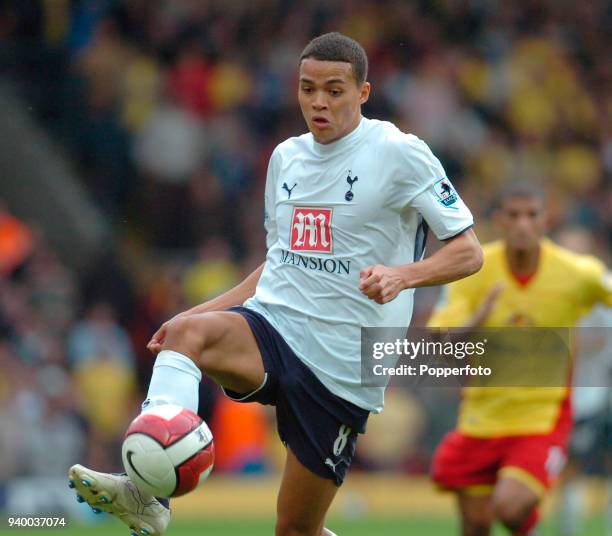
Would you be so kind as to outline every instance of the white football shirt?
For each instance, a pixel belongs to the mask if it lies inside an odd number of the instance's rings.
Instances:
[[[379,413],[383,408],[384,388],[361,386],[361,327],[408,327],[412,314],[414,290],[404,290],[395,300],[383,305],[370,300],[358,290],[360,270],[375,263],[393,267],[422,259],[427,226],[442,240],[450,238],[473,225],[472,215],[446,177],[443,167],[424,142],[415,136],[403,133],[391,123],[362,118],[357,128],[336,142],[323,145],[316,142],[310,133],[289,139],[277,146],[270,159],[265,194],[265,222],[268,250],[265,265],[254,296],[243,305],[262,314],[278,331],[297,355],[332,393],[365,409]]]

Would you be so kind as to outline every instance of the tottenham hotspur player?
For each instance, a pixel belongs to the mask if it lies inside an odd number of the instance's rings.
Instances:
[[[424,142],[386,122],[363,118],[360,107],[368,100],[371,88],[367,80],[367,57],[361,45],[340,33],[330,33],[315,38],[305,47],[299,62],[299,102],[309,133],[288,139],[276,147],[270,159],[265,194],[267,255],[261,266],[236,287],[167,321],[153,336],[147,348],[157,355],[143,412],[156,405],[172,403],[198,411],[198,384],[204,372],[223,388],[227,396],[240,402],[255,401],[276,406],[278,432],[287,449],[286,465],[279,493],[276,536],[329,536],[334,534],[323,526],[328,509],[351,464],[358,434],[364,432],[369,413],[382,411],[384,389],[360,386],[360,327],[365,326],[407,326],[411,319],[414,288],[442,284],[471,275],[482,267],[482,252],[472,229],[473,217],[446,176],[443,167]],[[128,476],[100,473],[76,464],[69,475],[82,499],[94,508],[112,513],[129,526],[133,534],[157,536],[165,531],[171,515],[166,503],[136,491]],[[445,244],[436,254],[422,261],[428,228]]]

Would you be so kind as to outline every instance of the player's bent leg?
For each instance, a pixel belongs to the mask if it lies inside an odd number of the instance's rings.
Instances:
[[[220,312],[190,316],[172,321],[167,331],[164,349],[174,351],[158,356],[151,382],[146,407],[151,407],[157,403],[175,403],[197,411],[197,387],[201,376],[198,368],[209,374],[215,381],[237,392],[248,392],[256,389],[264,382],[265,375],[262,359],[253,335],[246,320],[237,313]],[[170,519],[170,511],[155,498],[140,491],[127,476],[96,472],[75,464],[69,471],[69,484],[77,493],[77,500],[88,503],[95,512],[105,511],[118,518],[131,528],[133,536],[159,536],[165,531]],[[151,400],[156,398],[165,400],[151,404]]]
[[[247,321],[239,313],[225,311],[198,314],[175,318],[168,326],[163,346],[164,350],[172,350],[191,358],[201,370],[222,386],[238,393],[248,393],[258,388],[264,380],[265,374],[262,358],[255,339]]]
[[[492,496],[489,494],[476,494],[471,490],[466,488],[458,491],[457,496],[458,504],[461,516],[462,528],[462,536],[489,536],[493,522],[493,515]]]
[[[69,486],[77,491],[77,501],[82,502],[87,502],[95,513],[107,512],[115,516],[130,528],[132,536],[159,536],[164,533],[170,520],[170,510],[155,498],[140,491],[131,481],[128,476],[96,472],[80,465],[73,465],[69,471]]]
[[[462,530],[463,536],[489,536],[493,522],[493,514],[491,497],[496,479],[496,470],[499,453],[499,449],[487,438],[478,438],[467,436],[458,431],[453,431],[446,435],[436,450],[432,464],[432,478],[440,489],[450,490],[456,493],[458,508],[461,516]]]
[[[515,478],[507,476],[502,476],[496,485],[493,497],[493,509],[495,517],[509,530],[517,536],[525,535],[529,533],[535,523],[532,521],[534,513],[541,499],[541,493],[539,493],[523,482]]]
[[[287,458],[277,504],[277,513],[276,536],[333,536],[333,532],[323,528],[325,517],[338,488],[333,480],[324,478],[315,474],[301,464],[291,450],[287,448]]]

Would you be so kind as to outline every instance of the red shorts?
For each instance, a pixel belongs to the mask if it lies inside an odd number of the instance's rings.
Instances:
[[[435,483],[442,488],[452,490],[463,489],[474,494],[489,494],[499,477],[506,476],[517,479],[541,496],[554,483],[565,464],[567,457],[567,445],[571,428],[571,418],[569,408],[564,408],[555,429],[549,434],[507,436],[491,438],[480,438],[467,436],[455,431],[448,434],[436,450],[432,466],[432,477]]]

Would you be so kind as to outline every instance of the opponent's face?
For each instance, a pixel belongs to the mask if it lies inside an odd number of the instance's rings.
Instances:
[[[370,91],[370,84],[366,82],[358,84],[354,76],[352,65],[346,62],[324,61],[309,58],[302,60],[299,73],[300,77],[299,83],[298,98],[302,112],[308,127],[317,142],[324,144],[330,143],[337,140],[350,132],[358,126],[361,115],[361,105],[367,101]]]
[[[496,220],[500,227],[505,241],[509,248],[521,250],[531,250],[537,248],[545,231],[546,223],[543,201],[536,197],[521,197],[517,196],[505,199],[496,214]]]

